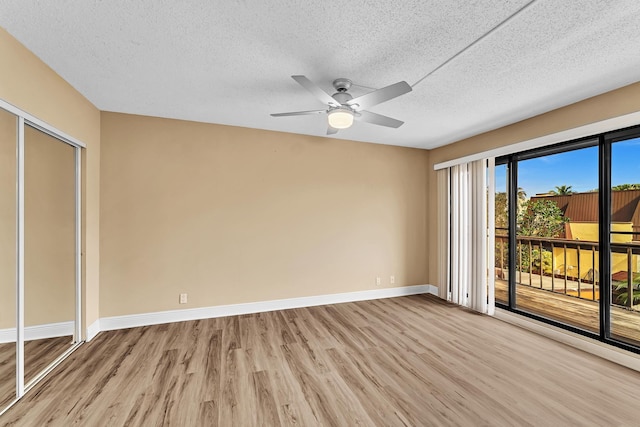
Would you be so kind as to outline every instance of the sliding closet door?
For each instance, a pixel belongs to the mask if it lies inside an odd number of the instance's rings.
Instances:
[[[25,251],[24,319],[25,325],[25,384],[32,380],[46,367],[73,345],[76,316],[76,184],[75,151],[74,147],[34,128],[25,126]]]
[[[17,117],[12,114],[0,109],[0,411],[16,398],[16,263],[17,259],[16,240],[16,161]]]
[[[80,345],[82,327],[81,312],[82,265],[81,258],[81,150],[84,146],[81,142],[63,134],[33,116],[0,99],[0,416],[68,355]]]

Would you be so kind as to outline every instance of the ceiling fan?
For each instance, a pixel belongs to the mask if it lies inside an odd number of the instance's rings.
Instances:
[[[353,84],[351,80],[344,78],[339,78],[333,81],[333,85],[337,92],[330,95],[316,85],[303,75],[292,75],[293,79],[328,106],[327,109],[270,114],[275,117],[322,114],[327,114],[328,124],[327,135],[336,134],[338,130],[348,128],[352,125],[354,120],[362,121],[386,127],[399,128],[404,122],[382,115],[364,110],[409,92],[413,89],[404,81],[396,83],[355,98],[347,92]]]

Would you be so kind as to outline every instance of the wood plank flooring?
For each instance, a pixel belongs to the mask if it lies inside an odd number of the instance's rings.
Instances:
[[[517,284],[517,307],[523,310],[597,333],[599,329],[599,302],[579,298],[524,285]],[[636,345],[640,344],[640,312],[630,310],[617,306],[611,306],[611,332],[613,337]],[[508,298],[508,286],[506,281],[496,280],[495,287],[496,300],[507,303]]]
[[[25,382],[30,381],[46,367],[71,346],[72,338],[71,336],[25,341]],[[15,343],[0,344],[0,410],[5,408],[7,404],[15,399],[16,382],[15,377],[16,358]]]
[[[104,332],[78,350],[0,419],[0,425],[53,426],[214,426],[319,426],[478,426],[640,425],[640,374],[495,319],[455,307],[429,295],[407,297],[306,308]]]

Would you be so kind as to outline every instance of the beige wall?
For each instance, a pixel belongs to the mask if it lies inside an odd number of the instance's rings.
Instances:
[[[636,83],[550,112],[520,122],[433,150],[429,151],[429,187],[430,201],[436,202],[436,175],[432,168],[435,164],[473,154],[543,136],[635,112],[640,111],[640,83]],[[436,257],[439,247],[435,239],[429,239],[429,276],[431,284],[437,284],[438,279]],[[429,218],[434,218],[429,223],[428,236],[437,236],[435,220],[438,208],[434,203],[430,203],[428,211]]]
[[[95,321],[99,315],[99,205],[100,183],[100,113],[93,105],[45,64],[4,30],[0,27],[0,74],[0,99],[10,103],[85,143],[84,181],[85,199],[84,226],[85,248],[84,252],[85,272],[85,295],[86,299],[85,316],[86,325]]]
[[[16,186],[15,182],[16,172],[16,128],[17,124],[16,116],[0,109],[0,329],[14,328],[16,323],[16,314],[15,310],[16,302],[15,286],[16,280],[16,247],[15,243],[16,229]]]
[[[427,170],[428,151],[233,127],[102,112],[100,317],[375,289],[375,278],[380,275],[383,287],[390,287],[389,276],[395,275],[397,286],[424,284],[427,280],[426,220]],[[178,305],[179,293],[189,293],[189,304]]]

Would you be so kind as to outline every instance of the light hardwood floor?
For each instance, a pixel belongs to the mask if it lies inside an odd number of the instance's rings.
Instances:
[[[72,338],[71,336],[60,337],[27,341],[25,343],[24,365],[25,369],[25,382],[30,381],[46,367],[71,346]],[[16,381],[16,356],[15,343],[0,344],[0,410],[5,408],[7,404],[15,399]]]
[[[132,425],[223,426],[322,425],[326,426],[485,425],[497,426],[640,425],[640,374],[487,316],[475,314],[425,295],[290,310],[154,326],[101,333],[92,342],[82,346],[0,420],[0,425],[111,426]]]

